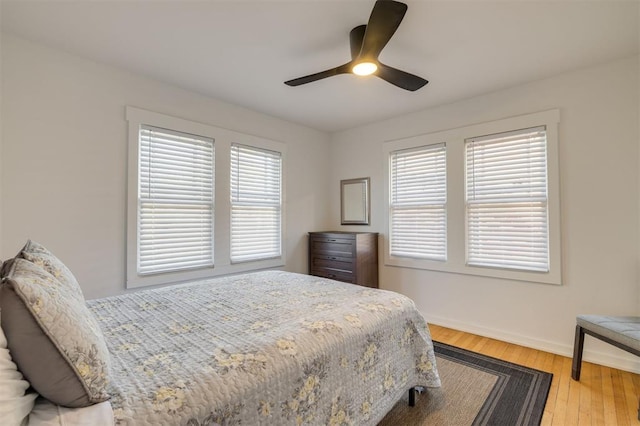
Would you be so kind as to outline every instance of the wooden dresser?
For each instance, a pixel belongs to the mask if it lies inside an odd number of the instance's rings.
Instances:
[[[378,288],[378,233],[331,231],[327,232],[309,232],[309,274],[374,288]]]

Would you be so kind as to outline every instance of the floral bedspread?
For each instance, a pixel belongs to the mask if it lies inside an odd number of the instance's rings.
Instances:
[[[417,385],[435,387],[440,386],[430,334],[425,322],[410,299],[396,293],[337,282],[323,278],[277,271],[267,271],[133,293],[88,302],[103,330],[112,359],[112,404],[116,424],[158,425],[375,425],[410,388]]]

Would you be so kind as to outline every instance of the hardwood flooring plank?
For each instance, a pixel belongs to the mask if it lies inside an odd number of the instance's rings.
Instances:
[[[610,369],[612,381],[614,402],[617,420],[619,425],[630,425],[632,419],[629,414],[630,412],[624,392],[624,387],[620,370]]]
[[[554,365],[554,378],[558,377],[558,387],[555,404],[553,426],[571,426],[568,422],[568,407],[570,392],[570,384],[568,380],[571,380],[570,375],[570,365],[567,358],[561,357],[558,356]]]
[[[604,425],[604,407],[602,387],[602,371],[600,366],[587,362],[583,362],[583,369],[586,364],[589,370],[589,374],[587,378],[591,392],[590,394],[591,398],[591,406],[592,426]]]
[[[601,366],[602,378],[602,387],[604,410],[604,420],[605,424],[618,425],[615,403],[613,392],[614,392],[613,384],[611,374],[611,370],[609,367]]]
[[[628,412],[629,412],[630,420],[633,424],[633,419],[638,419],[638,409],[639,407],[638,394],[635,389],[632,376],[629,374],[625,374],[622,371],[621,377],[623,384],[623,392],[626,399]]]
[[[592,364],[584,362],[582,366],[582,372],[581,374],[582,378],[581,382],[575,382],[579,384],[579,398],[577,410],[578,412],[578,425],[593,425],[591,405],[591,397],[592,391],[591,387],[592,383]]]
[[[550,411],[554,412],[554,419],[555,417],[555,411],[557,403],[560,386],[562,367],[562,358],[556,355],[552,355],[552,364],[550,368],[544,371],[551,372],[553,376],[547,401],[545,408],[550,410]],[[562,413],[563,418],[565,413]]]
[[[566,375],[566,381],[569,387],[566,407],[565,416],[565,425],[579,425],[579,418],[580,392],[582,387],[581,383],[572,379],[571,376],[571,368],[572,360],[568,358],[564,358],[562,375],[563,373],[563,379]]]

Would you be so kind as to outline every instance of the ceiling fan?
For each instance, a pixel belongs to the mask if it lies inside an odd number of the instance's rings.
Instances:
[[[391,0],[377,0],[372,11],[367,24],[358,26],[351,30],[350,35],[351,61],[334,68],[284,82],[290,86],[298,86],[336,75],[351,73],[358,75],[374,75],[400,88],[411,91],[415,91],[426,85],[428,81],[420,77],[391,67],[380,62],[378,57],[401,23],[407,10],[407,4]]]

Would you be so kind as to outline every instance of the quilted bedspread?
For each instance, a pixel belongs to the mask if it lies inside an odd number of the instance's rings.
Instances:
[[[425,322],[410,299],[396,293],[337,282],[323,278],[277,271],[266,271],[132,293],[87,302],[103,330],[112,359],[112,403],[116,424],[158,425],[376,425],[411,386],[436,387],[440,385],[430,334]]]

